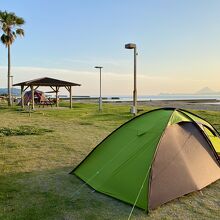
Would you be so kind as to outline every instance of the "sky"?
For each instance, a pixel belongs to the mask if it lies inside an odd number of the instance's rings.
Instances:
[[[137,65],[138,95],[155,95],[159,93],[191,93],[207,86],[214,90],[220,91],[220,0],[61,0],[39,0],[35,1],[25,0],[0,0],[0,10],[14,12],[26,20],[24,27],[25,33],[25,38],[17,38],[11,48],[12,66],[12,74],[14,78],[14,83],[47,76],[83,84],[73,89],[73,95],[99,95],[99,71],[93,67],[99,65],[103,66],[102,79],[102,91],[103,95],[115,96],[120,95],[132,95],[133,85],[133,51],[124,49],[125,44],[131,42],[136,43],[138,52]],[[6,87],[7,73],[7,49],[0,43],[0,87]]]

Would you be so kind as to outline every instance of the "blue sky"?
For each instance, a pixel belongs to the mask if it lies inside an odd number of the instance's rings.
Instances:
[[[160,92],[193,92],[207,85],[216,90],[220,90],[220,80],[219,76],[220,64],[220,1],[216,0],[129,0],[65,0],[61,1],[55,0],[39,0],[35,1],[25,0],[1,0],[0,9],[15,12],[18,16],[22,16],[26,21],[24,28],[26,34],[24,39],[17,39],[12,48],[12,73],[16,82],[44,76],[48,76],[82,83],[82,87],[75,90],[78,95],[83,94],[98,95],[98,73],[93,67],[97,65],[103,65],[103,95],[131,95],[133,82],[132,73],[133,62],[132,51],[124,49],[124,43],[135,42],[138,47],[138,91],[139,95],[156,94]],[[7,52],[3,45],[0,45],[0,87],[6,86],[6,78]]]

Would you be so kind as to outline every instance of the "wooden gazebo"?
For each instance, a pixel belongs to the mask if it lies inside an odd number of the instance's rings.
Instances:
[[[32,92],[32,107],[34,110],[34,91],[38,89],[37,88],[41,86],[46,87],[50,87],[56,94],[56,104],[57,108],[59,106],[58,99],[58,94],[60,87],[62,87],[66,88],[69,93],[70,97],[70,108],[72,108],[72,87],[75,86],[81,86],[81,85],[76,83],[65,81],[47,77],[43,77],[45,78],[41,78],[23,82],[12,85],[15,86],[21,86],[21,105],[24,109],[24,93],[30,86],[30,88]]]

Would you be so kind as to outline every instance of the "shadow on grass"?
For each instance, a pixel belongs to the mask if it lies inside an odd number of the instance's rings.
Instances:
[[[99,193],[93,192],[93,190],[82,181],[73,175],[69,174],[73,167],[65,167],[63,168],[36,172],[12,174],[4,176],[0,176],[0,219],[120,219],[126,219],[132,207],[128,205],[111,198]]]
[[[64,167],[58,169],[38,171],[27,173],[20,173],[0,176],[0,219],[78,219],[110,219],[127,219],[132,207],[132,206],[100,193],[94,191],[82,181],[73,175],[68,174],[74,167]],[[160,207],[157,210],[150,212],[149,216],[145,211],[135,208],[132,219],[172,219],[176,218],[183,219],[193,219],[203,217],[208,218],[217,219],[219,213],[218,210],[219,205],[217,202],[219,194],[220,182],[216,182],[204,190],[203,196],[199,193],[195,193],[175,200]],[[216,201],[212,198],[213,195],[217,196]]]
[[[0,105],[0,112],[1,110],[14,111],[19,111],[20,107],[18,106],[9,107],[4,105]]]

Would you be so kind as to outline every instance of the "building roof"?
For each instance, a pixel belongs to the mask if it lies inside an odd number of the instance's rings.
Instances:
[[[46,77],[42,77],[44,78],[40,78],[32,80],[27,81],[14,84],[13,86],[57,86],[61,87],[70,86],[81,86],[81,84],[79,84],[71,82],[60,80],[52,78]]]

